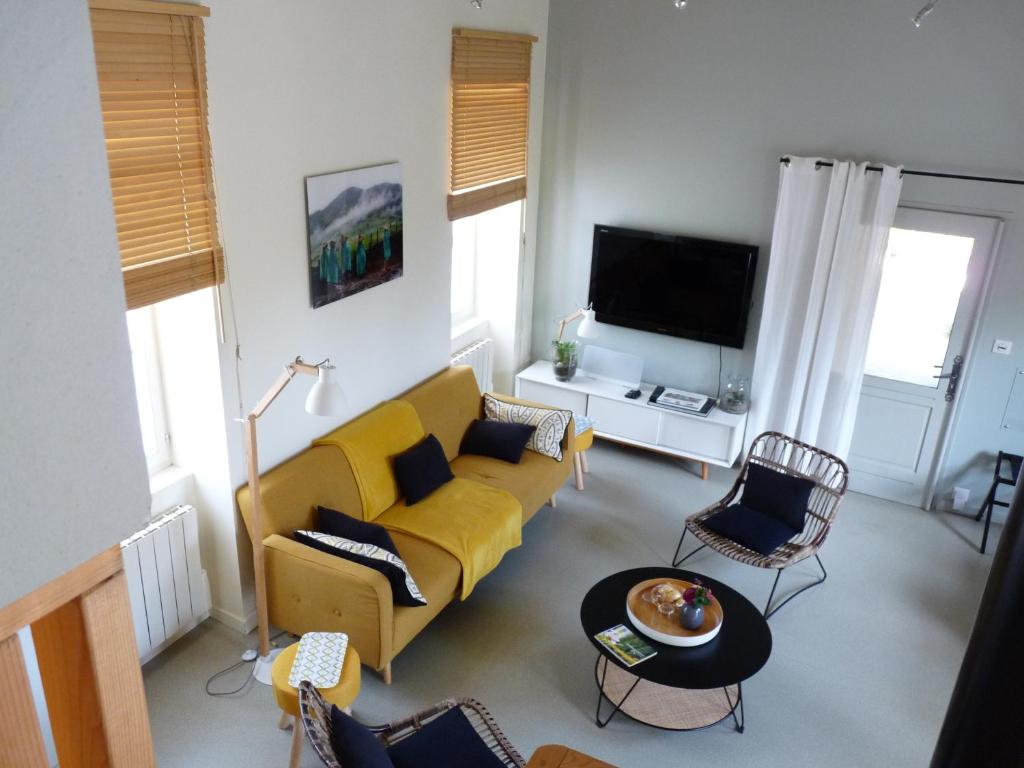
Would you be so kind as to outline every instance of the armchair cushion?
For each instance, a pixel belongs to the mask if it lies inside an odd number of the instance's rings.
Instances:
[[[704,520],[702,525],[713,532],[765,556],[769,555],[782,544],[799,533],[790,528],[776,518],[740,503],[729,506]]]
[[[370,729],[360,723],[333,704],[331,710],[331,747],[338,761],[346,768],[396,768],[385,748]]]
[[[460,446],[460,455],[480,455],[515,464],[519,463],[526,446],[536,427],[525,424],[514,424],[483,420],[476,420],[470,426]]]
[[[489,749],[461,709],[453,708],[425,725],[419,730],[388,748],[388,755],[395,768],[504,768],[506,764]]]
[[[340,512],[319,505],[316,512],[316,530],[322,533],[376,546],[398,556],[399,552],[386,529],[376,523],[367,523]]]
[[[393,461],[394,470],[399,487],[407,505],[413,505],[425,499],[442,486],[454,478],[443,449],[437,438],[432,433],[419,443],[395,457]]]
[[[776,470],[752,462],[748,464],[746,477],[741,502],[744,506],[774,518],[798,534],[803,531],[808,504],[811,493],[815,487],[815,483],[808,479],[785,474]]]
[[[371,568],[383,574],[390,582],[394,599],[397,604],[408,606],[418,606],[427,604],[421,593],[409,570],[401,558],[394,554],[371,544],[361,543],[345,538],[312,531],[295,531],[295,539],[316,549]]]

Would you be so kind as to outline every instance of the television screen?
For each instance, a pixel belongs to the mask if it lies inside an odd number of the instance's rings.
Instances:
[[[756,246],[738,244],[597,225],[595,229],[589,296],[597,321],[732,347],[743,348],[758,251]]]

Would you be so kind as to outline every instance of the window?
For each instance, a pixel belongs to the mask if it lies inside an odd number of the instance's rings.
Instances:
[[[224,267],[218,234],[207,123],[205,57],[202,17],[210,12],[203,6],[139,0],[89,0],[102,113],[127,306],[134,309],[223,282]]]
[[[523,231],[523,208],[521,200],[479,214],[458,219],[452,223],[452,243],[451,316],[453,328],[474,318],[492,320],[496,305],[495,292],[515,295],[515,288],[508,284],[517,272]]]
[[[450,99],[450,169],[448,211],[450,220],[471,216],[521,200],[526,197],[531,56],[534,36],[457,28],[453,30]]]
[[[166,415],[154,309],[150,306],[126,312],[138,410],[144,449],[150,476],[171,465],[171,447]]]

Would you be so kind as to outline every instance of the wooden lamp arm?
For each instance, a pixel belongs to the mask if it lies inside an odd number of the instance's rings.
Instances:
[[[563,318],[559,322],[559,332],[556,341],[561,342],[565,330],[568,325],[585,316],[585,309],[580,308],[573,313]]]

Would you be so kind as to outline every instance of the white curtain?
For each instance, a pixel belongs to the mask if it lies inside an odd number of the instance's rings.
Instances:
[[[781,431],[846,459],[851,444],[872,321],[877,301],[887,235],[893,222],[902,184],[900,168],[884,166],[882,173],[867,170],[868,163],[833,161],[833,167],[818,166],[819,158],[791,157],[789,164],[782,165],[764,303],[752,381],[751,411],[748,440],[766,430]]]

